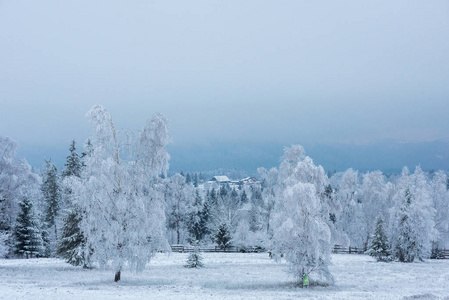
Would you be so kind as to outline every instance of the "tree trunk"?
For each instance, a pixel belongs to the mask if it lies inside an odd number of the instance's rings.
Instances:
[[[177,231],[177,243],[179,246],[180,242],[180,225],[178,220],[176,225]]]
[[[121,271],[117,271],[115,274],[115,278],[114,281],[116,282],[120,281]]]

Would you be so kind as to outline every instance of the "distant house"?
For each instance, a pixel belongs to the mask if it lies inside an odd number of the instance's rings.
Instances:
[[[239,181],[240,186],[241,185],[250,184],[254,184],[258,183],[258,182],[257,178],[253,177],[246,177]]]
[[[231,180],[226,176],[215,176],[209,180],[209,183],[226,184],[230,184],[231,182]]]

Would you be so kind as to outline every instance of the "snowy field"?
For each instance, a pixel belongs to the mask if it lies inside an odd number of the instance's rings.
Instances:
[[[159,253],[143,273],[133,274],[127,271],[122,272],[122,282],[113,283],[113,271],[87,270],[71,266],[58,259],[0,260],[0,299],[180,299],[342,299],[449,299],[449,260],[430,260],[424,263],[377,263],[371,257],[362,255],[333,255],[331,270],[335,277],[336,285],[329,287],[313,287],[306,289],[299,288],[294,285],[291,277],[286,273],[287,267],[284,263],[276,263],[268,258],[266,253],[251,254],[231,253],[203,253],[205,269],[189,269],[183,267],[188,254],[174,253],[169,256]]]

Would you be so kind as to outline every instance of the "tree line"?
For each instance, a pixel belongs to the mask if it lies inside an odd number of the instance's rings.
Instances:
[[[366,248],[368,254],[375,256],[380,260],[395,260],[406,262],[428,258],[449,245],[449,181],[446,173],[442,171],[424,173],[418,165],[412,174],[405,167],[401,174],[387,177],[379,171],[360,174],[354,170],[326,175],[322,166],[317,166],[300,145],[286,147],[279,167],[270,169],[258,168],[260,183],[236,187],[207,183],[196,173],[167,175],[170,157],[165,147],[171,140],[167,118],[159,114],[152,116],[141,131],[117,130],[109,113],[101,106],[94,106],[86,115],[94,130],[93,134],[87,141],[82,152],[78,153],[75,141],[71,142],[63,170],[59,172],[49,159],[39,174],[34,172],[26,161],[15,157],[16,143],[8,137],[0,137],[0,257],[61,257],[71,264],[89,268],[93,266],[112,269],[118,282],[124,268],[141,271],[157,251],[169,251],[170,244],[217,245],[225,249],[232,245],[244,251],[249,248],[267,249],[274,258],[288,260],[291,272],[299,282],[305,273],[318,282],[332,283],[332,277],[328,269],[333,244]]]

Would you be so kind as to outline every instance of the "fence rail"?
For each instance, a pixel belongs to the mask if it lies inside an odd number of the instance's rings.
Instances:
[[[350,247],[344,247],[340,245],[334,245],[333,250],[332,248],[332,253],[339,254],[364,254],[367,250],[366,248]],[[432,251],[431,259],[449,259],[449,249],[438,249]]]
[[[202,252],[224,252],[228,253],[247,252],[261,252],[261,249],[256,247],[242,249],[233,246],[227,247],[224,249],[216,246],[214,247],[199,247],[199,251]],[[195,251],[195,247],[187,245],[171,245],[171,248],[172,252],[186,253],[190,253]]]
[[[363,248],[353,247],[344,247],[340,245],[334,245],[333,250],[332,248],[332,253],[339,254],[363,254],[365,253],[367,249]]]
[[[212,247],[200,247],[199,250],[201,252],[224,252],[228,253],[247,252],[260,252],[265,250],[256,247],[250,248],[242,249],[232,246],[228,247],[225,249],[216,246]],[[353,247],[344,247],[340,245],[335,245],[332,249],[332,253],[337,254],[365,254],[367,249],[363,248]],[[187,245],[171,245],[172,252],[186,253],[190,253],[195,251],[195,247]],[[431,258],[440,259],[449,259],[449,249],[438,249],[438,255]]]

